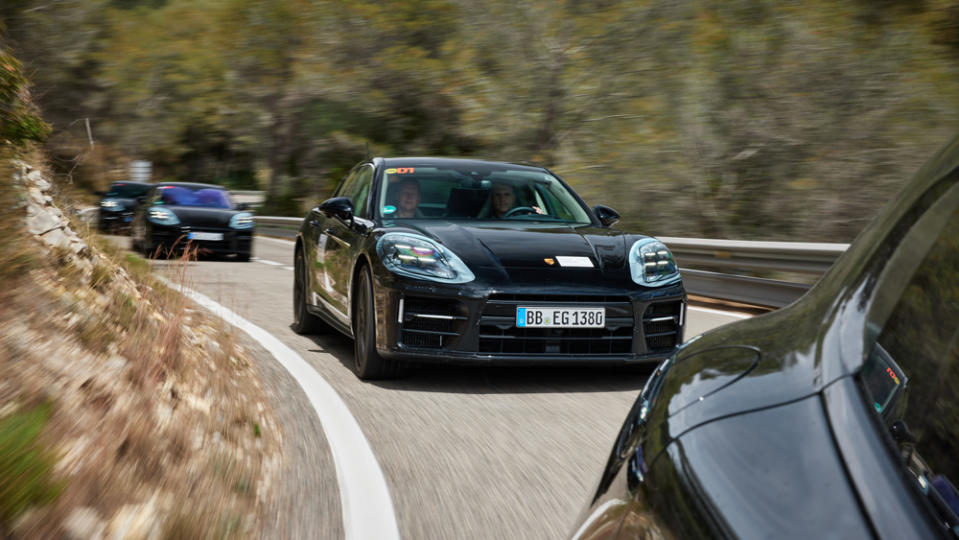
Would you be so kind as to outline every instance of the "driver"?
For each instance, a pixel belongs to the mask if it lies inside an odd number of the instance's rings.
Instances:
[[[492,185],[491,202],[491,213],[493,217],[502,219],[515,205],[516,197],[513,187],[507,183],[498,182]]]
[[[543,210],[536,206],[525,207],[525,206],[516,207],[516,193],[513,185],[505,182],[494,182],[492,185],[490,212],[491,216],[495,218],[502,219],[507,217],[511,210],[515,208],[521,208],[527,213],[546,214]]]

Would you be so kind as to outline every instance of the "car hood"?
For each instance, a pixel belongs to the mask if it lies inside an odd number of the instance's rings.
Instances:
[[[644,237],[625,234],[621,231],[591,227],[531,227],[527,225],[485,226],[466,225],[453,222],[423,222],[410,227],[416,232],[439,242],[459,256],[478,275],[505,272],[513,282],[574,278],[580,281],[593,279],[603,280],[628,278],[627,259],[628,242]]]
[[[238,212],[237,210],[212,208],[180,206],[163,206],[177,215],[182,225],[198,227],[211,227],[224,228],[228,227],[231,219]]]

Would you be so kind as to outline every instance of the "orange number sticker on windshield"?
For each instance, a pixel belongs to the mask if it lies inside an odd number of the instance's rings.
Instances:
[[[402,168],[394,168],[386,169],[385,172],[387,174],[411,174],[415,172],[415,168],[411,167],[404,167]]]

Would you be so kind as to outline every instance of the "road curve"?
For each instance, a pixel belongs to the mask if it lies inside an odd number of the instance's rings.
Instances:
[[[204,260],[190,264],[184,285],[214,300],[270,334],[304,359],[340,396],[364,433],[384,474],[392,499],[400,535],[405,538],[504,538],[549,539],[567,536],[607,457],[612,440],[646,376],[634,371],[575,368],[492,368],[429,366],[399,380],[364,384],[352,374],[352,343],[341,335],[300,336],[292,332],[292,242],[258,237],[254,247],[256,259],[249,263]],[[310,527],[287,525],[279,535],[286,537],[343,537],[339,489],[352,486],[337,486],[327,443],[303,405],[304,394],[290,388],[289,379],[277,383],[279,407],[302,412],[281,414],[281,419],[296,425],[285,426],[287,446],[296,454],[288,466],[307,470],[286,470],[287,480],[282,499],[298,507],[287,511],[291,519],[310,519]],[[687,337],[741,317],[691,308],[688,314]],[[162,271],[179,263],[161,261],[153,263]],[[263,369],[269,378],[284,379],[271,368]]]

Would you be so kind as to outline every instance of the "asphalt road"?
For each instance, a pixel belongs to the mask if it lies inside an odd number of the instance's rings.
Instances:
[[[292,242],[258,237],[254,249],[256,259],[249,263],[203,260],[190,264],[184,283],[271,333],[305,359],[342,397],[368,440],[386,478],[402,538],[500,538],[551,539],[566,537],[598,478],[613,439],[646,376],[634,371],[569,368],[466,368],[435,366],[420,369],[402,380],[371,383],[360,382],[352,373],[352,342],[340,335],[298,336],[292,330]],[[301,390],[266,357],[261,371],[277,400],[287,448],[287,461],[280,499],[284,508],[274,509],[275,535],[290,538],[336,538],[344,536],[337,483],[326,439]],[[736,319],[735,315],[692,309],[688,312],[687,337]],[[180,263],[159,260],[154,267],[168,272]]]

